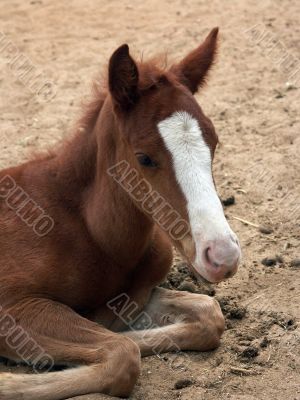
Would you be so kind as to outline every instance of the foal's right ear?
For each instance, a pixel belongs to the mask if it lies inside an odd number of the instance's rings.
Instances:
[[[179,64],[176,64],[171,67],[171,71],[176,74],[179,79],[181,83],[188,87],[193,94],[197,91],[199,87],[205,83],[206,77],[209,70],[213,64],[216,56],[218,35],[218,28],[214,28],[209,34],[206,38],[204,42],[197,48],[186,56]]]
[[[129,111],[135,104],[138,100],[139,96],[138,85],[138,81],[139,77],[137,65],[130,55],[128,45],[124,44],[116,50],[110,58],[109,67],[109,89],[115,105],[116,109],[120,111]]]

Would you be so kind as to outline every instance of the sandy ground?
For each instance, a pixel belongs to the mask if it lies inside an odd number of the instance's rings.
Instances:
[[[194,284],[181,264],[174,269],[166,285],[209,293],[219,299],[227,319],[227,327],[220,349],[209,353],[190,353],[184,369],[171,367],[170,354],[164,360],[154,356],[144,359],[142,374],[131,398],[136,400],[169,399],[194,400],[226,399],[243,400],[300,399],[299,374],[300,367],[299,290],[299,239],[300,125],[299,112],[300,96],[299,25],[300,5],[298,0],[271,1],[237,0],[228,1],[180,0],[136,2],[120,1],[73,0],[66,2],[55,0],[0,0],[0,74],[1,168],[28,159],[31,152],[47,147],[69,134],[79,111],[81,99],[88,94],[91,80],[95,76],[99,79],[110,54],[119,45],[127,41],[136,55],[145,57],[164,52],[178,58],[198,44],[212,27],[219,25],[222,37],[218,64],[211,75],[210,85],[198,95],[199,103],[214,122],[222,143],[217,153],[214,167],[217,186],[222,199],[235,196],[235,204],[225,207],[226,215],[241,241],[244,259],[238,274],[228,282],[213,286]],[[11,64],[12,53],[26,58],[40,75],[36,82],[26,83],[21,66]],[[44,101],[47,80],[53,90]],[[103,399],[102,395],[81,397],[82,400]],[[11,41],[10,52],[3,48],[3,40]],[[21,368],[2,365],[0,369],[22,370]],[[270,266],[263,265],[261,260],[271,257]],[[251,222],[255,226],[245,224],[235,217]],[[261,230],[257,226],[267,227],[270,231]]]

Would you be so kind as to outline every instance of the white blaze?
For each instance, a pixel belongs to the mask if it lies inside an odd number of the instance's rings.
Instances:
[[[232,232],[225,218],[222,206],[216,192],[212,176],[212,162],[210,149],[204,140],[198,121],[185,111],[175,113],[158,124],[158,130],[162,137],[167,148],[172,156],[176,177],[177,180],[187,201],[187,208],[192,235],[195,243],[204,241],[215,240],[232,234]]]

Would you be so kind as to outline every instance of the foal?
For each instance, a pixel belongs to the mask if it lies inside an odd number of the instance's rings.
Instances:
[[[71,366],[68,370],[34,375],[17,375],[5,373],[0,375],[0,400],[59,400],[80,395],[99,392],[117,396],[129,396],[140,373],[140,356],[166,351],[191,350],[205,351],[217,347],[224,328],[224,320],[218,303],[209,296],[167,290],[155,287],[166,277],[172,263],[172,244],[185,256],[194,272],[215,283],[232,276],[236,272],[240,254],[239,242],[225,219],[220,201],[215,191],[211,169],[217,138],[212,122],[203,114],[193,95],[203,83],[215,57],[218,29],[213,29],[204,42],[179,63],[166,70],[161,70],[152,63],[137,63],[130,57],[127,44],[118,48],[109,61],[108,90],[98,94],[96,101],[92,103],[74,138],[52,154],[3,171],[0,175],[0,245],[1,251],[0,272],[0,355],[13,360],[30,362],[37,368],[47,362]]]

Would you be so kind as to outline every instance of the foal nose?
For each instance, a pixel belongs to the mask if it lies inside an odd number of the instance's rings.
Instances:
[[[238,264],[241,257],[241,252],[238,240],[234,235],[230,234],[228,238],[223,238],[210,241],[204,247],[203,253],[203,257],[207,272],[210,276],[212,280],[216,282],[225,279],[229,278],[235,274],[238,268]]]

